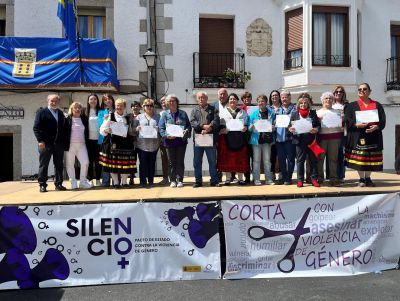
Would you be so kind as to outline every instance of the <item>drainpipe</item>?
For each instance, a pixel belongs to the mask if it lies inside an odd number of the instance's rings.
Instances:
[[[146,9],[146,22],[147,42],[147,49],[151,48],[151,17],[150,4],[151,0],[147,0]],[[148,98],[151,98],[152,97],[151,93],[152,87],[152,69],[151,71],[148,67],[147,74],[147,94]]]

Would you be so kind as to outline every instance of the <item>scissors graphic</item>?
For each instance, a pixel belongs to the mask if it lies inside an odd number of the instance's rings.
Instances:
[[[265,238],[275,237],[288,234],[293,235],[295,239],[290,248],[286,254],[282,259],[278,261],[277,266],[280,271],[284,273],[289,273],[293,271],[295,267],[294,253],[298,243],[299,239],[301,236],[310,232],[310,227],[303,228],[306,222],[309,214],[311,210],[310,206],[305,212],[299,223],[296,228],[292,230],[282,231],[277,231],[271,230],[261,226],[253,226],[248,229],[248,236],[255,241],[259,241]],[[256,229],[262,231],[262,235],[257,237],[250,232]],[[288,269],[284,267],[284,262],[290,262],[290,268]]]

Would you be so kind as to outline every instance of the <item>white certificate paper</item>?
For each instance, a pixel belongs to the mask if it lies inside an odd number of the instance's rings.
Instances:
[[[261,133],[262,132],[272,132],[272,125],[270,121],[266,119],[260,119],[255,121],[254,126],[257,131]]]
[[[244,126],[243,125],[243,120],[239,119],[228,119],[230,120],[226,120],[226,126],[229,131],[240,131],[242,130]]]
[[[128,127],[128,126],[121,122],[111,122],[110,126],[112,133],[112,135],[115,135],[123,137],[127,137]]]
[[[355,112],[356,114],[356,123],[366,123],[379,122],[379,119],[378,110],[374,109],[376,110],[357,111]]]
[[[157,138],[157,130],[156,128],[152,126],[149,126],[145,125],[147,126],[142,126],[140,127],[139,136],[141,138]]]
[[[312,124],[309,120],[305,119],[299,119],[301,120],[294,121],[293,127],[295,128],[297,134],[309,133],[312,128]]]
[[[212,147],[213,145],[213,134],[195,134],[195,146],[204,147]]]
[[[328,128],[342,127],[342,120],[341,116],[333,112],[328,112],[322,117],[321,122],[322,127],[327,128]]]
[[[183,128],[181,126],[173,124],[166,124],[166,130],[167,136],[176,137],[183,137]]]
[[[276,124],[275,122],[276,127],[285,128],[289,126],[290,118],[290,117],[291,116],[283,114],[285,115],[276,115]]]

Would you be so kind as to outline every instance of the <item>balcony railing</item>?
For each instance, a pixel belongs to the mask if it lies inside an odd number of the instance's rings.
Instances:
[[[351,62],[351,58],[350,55],[313,55],[312,58],[312,65],[315,66],[322,66],[341,67],[349,67]]]
[[[387,90],[400,90],[400,66],[399,68],[400,61],[400,57],[392,57],[388,59],[387,58],[387,63],[386,80]]]
[[[285,70],[290,70],[294,69],[301,68],[303,67],[303,63],[302,56],[297,56],[299,57],[287,58],[284,62]]]
[[[194,88],[218,88],[222,87],[235,88],[245,88],[245,81],[241,79],[245,78],[245,55],[242,53],[197,53],[193,53],[193,82]],[[237,75],[237,79],[233,80],[226,77],[224,74],[228,68],[232,70],[233,73]]]

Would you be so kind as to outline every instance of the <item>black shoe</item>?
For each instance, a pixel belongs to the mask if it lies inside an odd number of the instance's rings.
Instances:
[[[374,187],[376,186],[373,182],[370,177],[366,177],[368,178],[365,178],[365,185],[368,187]]]
[[[122,186],[122,188],[130,188],[130,185],[128,184],[124,184],[120,186]]]
[[[56,185],[55,188],[56,191],[66,191],[67,190],[66,187],[65,187],[60,184],[61,185]]]
[[[278,185],[284,185],[284,181],[283,180],[279,180],[275,183]]]
[[[193,188],[197,188],[202,187],[202,183],[196,182],[193,186]]]
[[[245,181],[241,180],[239,180],[238,183],[238,185],[243,186],[247,185],[247,183]]]
[[[361,187],[365,187],[366,186],[366,182],[364,178],[360,178],[359,181],[358,186]]]
[[[292,180],[288,181],[286,181],[285,180],[284,185],[292,185]]]
[[[113,188],[115,189],[119,189],[122,187],[119,185],[113,185]]]
[[[213,187],[220,187],[221,185],[217,182],[213,183],[210,183],[210,186]]]
[[[42,193],[47,192],[46,186],[42,185],[40,187],[40,192]]]

